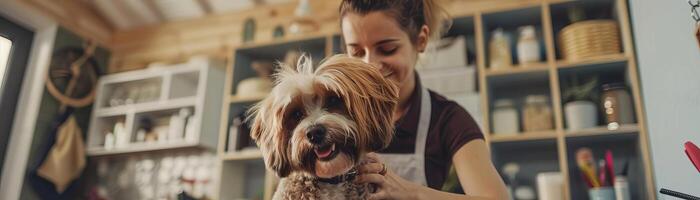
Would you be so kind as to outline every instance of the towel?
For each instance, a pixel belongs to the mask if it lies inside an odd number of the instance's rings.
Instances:
[[[81,175],[86,165],[85,150],[83,142],[82,132],[76,121],[74,116],[69,116],[69,118],[58,128],[56,142],[50,150],[48,155],[37,171],[37,174],[41,177],[53,183],[57,192],[61,193],[66,190],[70,183]]]

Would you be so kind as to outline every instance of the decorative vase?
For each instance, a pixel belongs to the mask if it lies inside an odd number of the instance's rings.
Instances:
[[[578,101],[573,101],[565,104],[565,112],[567,128],[570,130],[578,130],[588,128],[595,127],[598,120],[597,117],[597,109],[595,103],[589,101],[583,100]]]

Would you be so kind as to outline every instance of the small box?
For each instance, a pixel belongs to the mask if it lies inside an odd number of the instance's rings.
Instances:
[[[429,46],[427,52],[421,56],[421,58],[419,62],[420,68],[426,69],[460,67],[467,66],[468,61],[467,52],[466,40],[464,36],[455,37],[442,39],[433,43],[429,43]]]
[[[476,72],[475,67],[452,67],[448,68],[444,68],[422,69],[418,71],[419,76],[422,84],[428,88],[441,94],[472,92],[476,91]]]

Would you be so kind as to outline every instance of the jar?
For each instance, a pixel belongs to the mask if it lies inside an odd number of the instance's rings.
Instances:
[[[519,27],[519,37],[517,46],[517,50],[518,56],[517,54],[518,61],[520,65],[526,66],[531,63],[535,63],[540,61],[540,48],[537,36],[536,35],[535,27],[531,25],[527,26]]]
[[[497,28],[499,29],[494,30],[489,44],[489,54],[490,68],[495,69],[512,67],[512,58],[510,46],[510,40],[508,36],[504,32],[501,28]]]
[[[628,92],[624,83],[613,83],[611,84],[604,84],[602,87],[603,91],[602,96],[602,103],[601,103],[607,126],[609,130],[615,130],[619,128],[622,124],[627,124],[634,123],[634,117],[633,106],[629,92]]]
[[[519,132],[519,128],[518,124],[519,120],[517,111],[512,100],[508,99],[502,99],[494,102],[494,107],[492,120],[493,128],[493,133],[498,135],[515,134]]]
[[[522,114],[523,126],[524,131],[528,132],[533,131],[552,130],[553,128],[552,111],[551,107],[548,103],[548,98],[544,95],[531,95],[526,97],[524,106]]]

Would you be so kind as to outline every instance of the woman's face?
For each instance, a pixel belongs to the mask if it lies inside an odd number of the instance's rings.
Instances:
[[[417,45],[410,41],[409,36],[399,25],[393,17],[387,15],[380,11],[369,12],[365,15],[361,15],[349,12],[342,18],[341,25],[347,51],[350,56],[362,59],[366,62],[374,64],[380,67],[380,71],[389,79],[394,81],[399,84],[401,96],[406,96],[411,94],[402,94],[412,91],[413,87],[414,75],[413,69],[418,57],[418,53],[423,51],[427,40],[423,33],[419,34]]]

